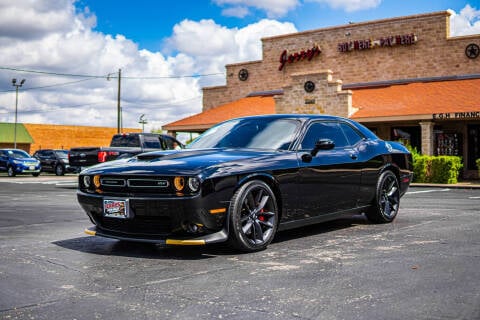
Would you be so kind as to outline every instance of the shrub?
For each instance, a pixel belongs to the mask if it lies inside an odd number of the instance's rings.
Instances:
[[[476,161],[477,168],[478,170],[478,174],[480,178],[480,159],[478,159]]]
[[[458,182],[458,178],[460,171],[463,166],[461,159],[461,157],[453,156],[438,156],[436,157],[431,157],[431,182],[435,183],[439,183],[454,184]]]
[[[414,175],[413,178],[413,182],[427,182],[427,178],[432,174],[430,172],[431,156],[417,155],[413,157],[413,165],[414,169],[413,171]]]

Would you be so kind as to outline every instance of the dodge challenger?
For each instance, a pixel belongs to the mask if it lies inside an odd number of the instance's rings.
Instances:
[[[326,221],[349,215],[364,214],[371,223],[388,223],[393,221],[399,212],[400,199],[408,189],[412,178],[412,156],[405,146],[397,142],[384,141],[362,125],[349,119],[324,115],[281,115],[277,114],[237,118],[219,124],[206,131],[184,149],[143,153],[131,158],[113,161],[91,167],[80,173],[77,200],[94,225],[84,231],[88,234],[128,241],[152,242],[167,245],[202,245],[224,241],[237,250],[249,252],[265,249],[271,242],[278,231]]]

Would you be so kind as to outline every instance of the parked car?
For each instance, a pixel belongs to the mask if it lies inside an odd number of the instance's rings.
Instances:
[[[62,176],[67,172],[72,172],[75,170],[70,167],[69,163],[68,156],[69,151],[61,149],[40,149],[35,152],[33,156],[38,159],[41,163],[42,168],[42,172],[50,172],[54,173],[58,176]]]
[[[34,176],[39,176],[41,169],[41,165],[39,161],[31,156],[23,150],[19,149],[0,149],[0,171],[6,171],[11,178],[19,174],[31,173]]]
[[[121,133],[113,136],[109,147],[79,147],[71,148],[69,155],[70,166],[75,168],[79,172],[84,168],[100,163],[117,159],[122,158],[130,157],[143,152],[157,150],[164,150],[175,149],[177,145],[183,149],[184,145],[171,136],[163,134],[147,133]]]
[[[89,168],[79,175],[78,201],[95,226],[85,230],[88,234],[125,240],[180,245],[199,245],[228,241],[234,248],[244,251],[256,251],[266,248],[278,231],[334,219],[347,215],[364,213],[372,223],[389,223],[398,215],[400,199],[407,190],[412,178],[412,155],[401,143],[383,141],[361,124],[345,118],[315,115],[267,115],[234,119],[214,126],[182,150],[174,150],[145,153],[129,159],[113,161]]]

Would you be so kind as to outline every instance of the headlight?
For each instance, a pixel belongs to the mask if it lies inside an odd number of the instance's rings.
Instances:
[[[89,188],[91,185],[91,177],[87,175],[86,175],[82,177],[82,182],[85,188]]]
[[[23,161],[18,160],[14,160],[12,161],[16,164],[23,164]]]
[[[189,189],[193,192],[195,192],[199,190],[200,184],[200,180],[198,178],[194,177],[188,179],[188,183]]]

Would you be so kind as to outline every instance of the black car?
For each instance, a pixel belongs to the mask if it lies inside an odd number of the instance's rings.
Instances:
[[[40,149],[35,152],[33,156],[38,159],[41,163],[42,167],[42,172],[50,172],[54,173],[58,176],[62,176],[67,172],[71,172],[75,171],[69,166],[68,154],[69,150],[57,149]]]
[[[144,153],[132,158],[98,165],[83,171],[79,177],[78,201],[95,226],[86,230],[87,234],[126,240],[183,245],[198,245],[227,241],[234,247],[243,251],[254,251],[266,248],[277,231],[330,220],[346,215],[362,213],[373,223],[385,223],[393,221],[397,215],[401,196],[407,191],[412,178],[412,155],[400,143],[383,141],[362,125],[346,118],[315,115],[266,115],[235,119],[224,122],[211,128],[184,149]]]

